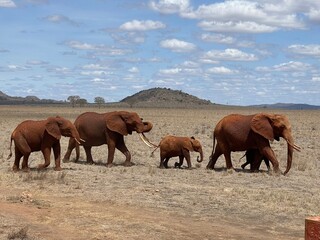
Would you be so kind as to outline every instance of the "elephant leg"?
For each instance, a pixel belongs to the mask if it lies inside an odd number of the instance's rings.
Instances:
[[[228,151],[224,153],[225,161],[226,161],[226,165],[227,169],[233,169],[233,167],[231,159],[231,153],[232,152]]]
[[[264,157],[263,156],[263,161],[264,161],[266,166],[267,166],[268,171],[270,171],[270,164],[268,159]]]
[[[69,141],[67,150],[63,158],[63,162],[68,162],[70,159],[71,154],[73,150],[76,146],[76,142],[74,138],[70,138]],[[75,162],[79,161],[78,160],[78,158],[76,158]]]
[[[275,156],[274,151],[272,150],[270,146],[266,147],[265,147],[260,150],[260,151],[264,157],[265,158],[272,162],[273,168],[275,173],[279,173],[280,171],[279,167],[279,163]]]
[[[221,147],[217,144],[215,149],[214,152],[213,151],[209,159],[209,163],[208,163],[206,168],[209,169],[214,169],[215,164],[220,155],[224,154],[223,153]]]
[[[191,169],[192,165],[191,166],[190,153],[188,150],[185,149],[181,152],[183,152],[183,156],[186,158],[187,164],[189,169]]]
[[[106,166],[108,167],[112,167],[113,165],[114,156],[115,152],[115,143],[113,142],[109,142],[108,145],[108,157]]]
[[[131,155],[124,142],[123,136],[117,143],[116,146],[116,148],[120,151],[125,155],[126,159],[124,163],[124,166],[131,166],[135,164],[131,162]]]
[[[30,153],[27,154],[23,156],[22,166],[22,170],[26,172],[28,172],[30,170],[28,166],[28,161],[30,154]]]
[[[63,170],[62,169],[60,165],[61,159],[61,147],[59,142],[55,144],[53,148],[53,150],[55,161],[55,166],[54,170],[59,171]]]
[[[15,159],[14,163],[13,168],[12,168],[14,172],[20,171],[19,170],[20,160],[23,155],[18,149],[15,149]]]
[[[44,155],[45,162],[44,164],[40,164],[38,165],[38,169],[42,169],[48,167],[50,164],[50,162],[51,148],[49,147],[42,149],[43,157]]]
[[[92,157],[91,148],[93,147],[89,146],[83,146],[86,154],[86,159],[88,164],[94,164],[93,158]]]
[[[176,167],[181,168],[183,164],[184,157],[185,156],[181,155],[179,157],[179,162],[175,162],[175,168],[178,168]]]
[[[167,157],[160,154],[160,164],[159,168],[167,168],[168,166],[167,165],[170,158]]]
[[[166,168],[168,168],[168,162],[170,158],[171,157],[166,157],[168,158],[165,158],[163,162],[163,166]]]

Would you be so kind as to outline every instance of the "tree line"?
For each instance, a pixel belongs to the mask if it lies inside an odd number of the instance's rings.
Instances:
[[[75,95],[73,96],[69,96],[67,99],[67,100],[72,106],[73,107],[77,106],[77,105],[81,107],[85,106],[88,102],[86,99],[82,98],[79,97],[81,96]],[[95,97],[94,102],[96,104],[100,107],[99,108],[104,104],[105,104],[105,99],[102,97]]]

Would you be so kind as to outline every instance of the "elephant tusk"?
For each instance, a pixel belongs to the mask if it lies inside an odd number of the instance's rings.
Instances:
[[[142,133],[139,133],[139,136],[142,141],[149,147],[152,148],[153,147],[157,147],[155,144],[151,143],[147,137]]]
[[[301,151],[301,147],[295,144],[294,145],[294,149],[295,149],[300,152]]]
[[[75,141],[80,145],[81,144],[79,140],[75,138]]]
[[[301,151],[301,147],[295,144],[293,144],[289,142],[288,143],[289,145],[297,151],[300,152]]]
[[[80,141],[85,142],[87,142],[81,138],[80,137]]]

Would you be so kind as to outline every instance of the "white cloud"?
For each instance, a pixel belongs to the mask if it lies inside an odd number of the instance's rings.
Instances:
[[[177,0],[165,0],[157,2],[153,1],[150,4],[151,8],[165,14],[179,13],[184,18],[198,19],[202,20],[199,24],[200,27],[208,31],[231,32],[241,32],[254,33],[273,32],[282,29],[304,29],[305,25],[300,15],[303,14],[309,16],[310,19],[317,19],[317,9],[319,9],[318,5],[309,0],[300,4],[294,3],[300,1],[285,0],[281,0],[273,2],[261,0],[252,1],[244,0],[229,0],[206,5],[202,4],[195,9],[190,5],[189,1]],[[309,9],[313,7],[313,12]]]
[[[147,31],[151,30],[162,29],[166,27],[166,25],[159,21],[145,20],[147,21],[132,20],[134,21],[127,22],[121,25],[120,28],[121,30],[130,31]]]
[[[224,44],[233,44],[237,41],[236,40],[234,37],[228,36],[221,34],[212,34],[204,33],[206,34],[202,34],[200,38],[204,41],[209,42],[214,42]]]
[[[16,4],[11,0],[0,0],[0,7],[12,8],[16,7]]]
[[[105,45],[101,44],[93,44],[85,43],[77,41],[70,41],[65,43],[68,47],[78,50],[83,50],[94,51],[88,57],[96,58],[96,56],[121,56],[126,54],[132,52],[132,50],[126,49],[117,48],[113,47],[109,47]]]
[[[243,52],[237,49],[225,49],[224,51],[216,50],[212,50],[207,52],[204,57],[212,60],[230,61],[255,61],[259,59],[253,54]]]
[[[178,13],[186,11],[189,7],[190,5],[189,0],[161,0],[157,1],[151,1],[149,2],[149,6],[154,10],[164,14],[169,14]]]
[[[307,15],[311,21],[316,22],[320,22],[320,9],[318,8],[319,9],[312,8],[307,14]]]
[[[263,24],[259,24],[254,22],[242,22],[228,21],[224,22],[212,21],[201,21],[198,25],[204,30],[208,31],[223,32],[229,32],[250,33],[262,33],[273,32],[277,30],[279,28],[268,26]]]
[[[313,82],[320,82],[320,76],[313,76],[312,79]]]
[[[139,73],[139,69],[137,67],[133,67],[128,70],[130,73]]]
[[[168,39],[160,42],[160,45],[161,47],[169,49],[174,52],[188,52],[192,51],[196,49],[196,47],[194,44],[187,42],[176,39]]]
[[[99,47],[98,46],[86,43],[84,43],[77,41],[70,41],[66,43],[66,45],[74,49],[83,50],[95,50]]]
[[[66,23],[70,24],[74,26],[79,26],[79,24],[78,23],[63,15],[55,14],[57,15],[51,15],[44,18],[46,20],[50,22],[57,23]]]
[[[235,70],[232,70],[228,68],[222,66],[220,67],[214,67],[207,69],[207,72],[211,74],[234,74],[239,72]]]
[[[311,57],[320,57],[320,45],[312,44],[308,45],[290,45],[288,48],[290,52],[296,54]]]
[[[257,66],[256,71],[267,72],[279,71],[284,72],[290,72],[293,74],[298,74],[295,72],[304,72],[309,70],[313,67],[309,64],[300,62],[293,61],[288,62],[279,64],[269,67],[261,66],[263,67],[258,67]],[[300,75],[295,75],[298,76],[302,76]]]

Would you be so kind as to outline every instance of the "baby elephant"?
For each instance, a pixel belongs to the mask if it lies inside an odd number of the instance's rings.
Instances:
[[[248,149],[243,157],[245,156],[246,158],[246,162],[240,166],[244,169],[249,163],[250,165],[250,170],[253,171],[258,171],[260,167],[262,160],[264,161],[266,166],[267,166],[268,171],[270,171],[270,165],[269,160],[260,153],[258,149]]]
[[[31,152],[39,151],[41,150],[45,159],[45,163],[38,166],[39,169],[49,166],[50,162],[51,148],[53,149],[55,160],[55,170],[61,170],[60,163],[60,157],[61,153],[60,140],[61,136],[63,136],[75,138],[76,141],[80,143],[80,137],[78,132],[74,125],[68,120],[58,116],[56,117],[49,117],[48,119],[39,121],[26,120],[18,125],[11,135],[10,152],[8,159],[12,156],[11,146],[13,140],[15,144],[15,161],[13,167],[13,171],[18,171],[21,158],[23,155],[22,170],[27,171],[29,170],[28,165],[28,159]]]
[[[201,143],[193,137],[185,137],[169,136],[165,136],[161,141],[158,146],[153,152],[158,148],[160,147],[160,168],[168,168],[168,162],[171,157],[174,157],[179,156],[179,163],[177,162],[175,163],[175,167],[181,167],[183,163],[184,158],[186,158],[189,170],[191,168],[190,153],[190,151],[195,151],[200,153],[200,161],[198,157],[197,161],[202,163],[203,159],[203,153]]]

